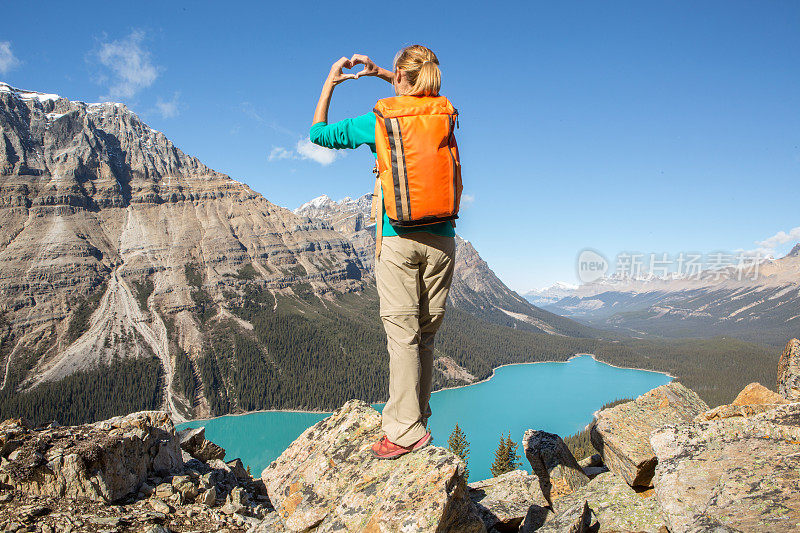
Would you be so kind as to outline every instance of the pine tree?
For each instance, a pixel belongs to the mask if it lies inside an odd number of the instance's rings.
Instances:
[[[519,444],[513,441],[510,437],[510,431],[506,439],[506,449],[509,467],[509,471],[517,469],[521,467],[521,463],[519,461],[520,457],[517,453],[517,451]]]
[[[505,473],[511,470],[508,466],[508,461],[507,444],[502,434],[496,451],[495,452],[495,458],[493,464],[489,467],[493,477],[496,477]]]
[[[522,465],[518,462],[519,456],[516,452],[519,445],[510,438],[510,432],[507,437],[501,436],[495,455],[494,461],[490,468],[492,475],[496,477],[512,471]]]
[[[462,459],[465,465],[464,478],[468,479],[469,474],[468,465],[468,459],[470,451],[470,446],[465,434],[461,429],[457,423],[454,429],[448,439],[448,446],[450,451]]]

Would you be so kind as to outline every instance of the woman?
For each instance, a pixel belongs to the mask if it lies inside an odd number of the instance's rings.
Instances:
[[[424,447],[433,440],[426,426],[431,412],[429,405],[432,378],[434,337],[444,317],[445,305],[453,274],[455,244],[453,223],[445,222],[414,227],[393,227],[381,200],[382,238],[375,268],[381,319],[387,335],[387,344],[390,360],[389,397],[382,414],[382,425],[385,435],[371,447],[375,457],[390,459]],[[355,148],[364,144],[376,153],[376,116],[373,112],[327,125],[328,108],[334,87],[345,80],[368,76],[376,76],[392,84],[396,95],[438,96],[441,78],[436,55],[423,45],[412,45],[401,50],[396,58],[393,72],[380,68],[366,56],[357,54],[334,62],[321,94],[310,131],[311,142],[329,148]],[[356,73],[341,72],[360,64],[364,65],[363,71]]]

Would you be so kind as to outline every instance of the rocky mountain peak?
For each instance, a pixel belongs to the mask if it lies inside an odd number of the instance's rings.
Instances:
[[[162,202],[181,192],[171,178],[186,178],[193,177],[220,178],[224,176],[176,148],[164,134],[147,126],[140,118],[123,104],[115,103],[89,104],[64,98],[57,95],[19,89],[0,83],[0,127],[4,142],[0,144],[0,176],[18,177],[3,184],[5,189],[17,190],[24,185],[33,189],[32,193],[47,191],[47,202],[80,205],[87,207],[122,206],[135,202]]]
[[[785,257],[800,257],[800,243],[796,243],[789,253],[787,253]]]

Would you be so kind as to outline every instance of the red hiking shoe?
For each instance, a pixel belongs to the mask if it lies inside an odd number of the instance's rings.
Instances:
[[[430,432],[426,432],[424,436],[411,446],[407,447],[401,446],[390,441],[385,434],[377,443],[372,445],[371,450],[374,457],[381,459],[394,459],[405,454],[422,448],[430,444],[432,438]]]

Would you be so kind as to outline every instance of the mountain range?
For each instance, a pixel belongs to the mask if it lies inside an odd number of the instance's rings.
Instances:
[[[0,403],[10,410],[39,406],[42,414],[62,408],[63,396],[95,394],[107,396],[109,406],[122,399],[115,393],[132,373],[152,383],[149,403],[125,408],[164,407],[179,419],[253,409],[298,407],[319,408],[337,406],[341,399],[317,390],[333,365],[334,354],[349,350],[348,343],[360,334],[369,337],[348,354],[356,365],[372,365],[369,378],[342,387],[340,394],[378,401],[385,390],[385,367],[372,272],[374,232],[367,223],[369,196],[337,203],[320,197],[294,212],[271,203],[248,186],[210,168],[177,148],[164,134],[151,128],[123,104],[112,103],[89,104],[50,94],[22,90],[0,83],[0,370]],[[501,282],[469,242],[459,239],[451,305],[463,320],[508,327],[523,332],[586,337],[594,330],[533,306]],[[478,352],[462,365],[440,351],[438,384],[471,382],[492,370]],[[65,416],[76,422],[91,415],[73,410]],[[493,348],[485,344],[478,351],[490,352]]]
[[[722,335],[778,346],[800,332],[800,244],[797,244],[785,257],[761,260],[757,265],[731,266],[716,270],[707,269],[694,276],[638,279],[605,278],[572,288],[555,287],[539,294],[527,293],[525,298],[557,314],[575,319],[597,328],[613,329],[630,336],[652,335],[666,337],[708,337]]]

